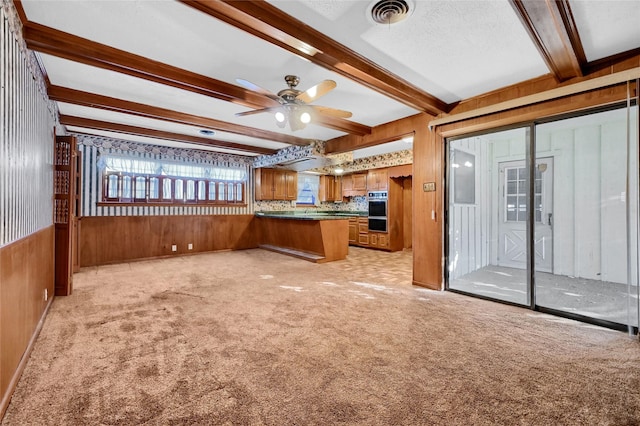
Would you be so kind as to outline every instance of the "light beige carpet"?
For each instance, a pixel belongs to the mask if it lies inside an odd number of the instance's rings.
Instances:
[[[411,253],[384,253],[351,247],[348,260],[318,265],[263,250],[216,253],[84,269],[76,276],[73,296],[56,298],[2,425],[332,425],[343,424],[382,425],[640,425],[640,343],[626,334],[456,294],[422,289],[410,286]]]

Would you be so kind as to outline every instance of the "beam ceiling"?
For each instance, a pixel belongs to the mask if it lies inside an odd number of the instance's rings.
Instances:
[[[578,33],[576,25],[567,0],[510,0],[511,5],[517,14],[548,67],[557,80],[561,82],[576,77],[582,77],[587,61]]]
[[[147,105],[58,86],[48,86],[48,92],[49,98],[55,101],[129,114],[176,123],[189,125],[237,134],[295,145],[309,145],[311,140],[288,135],[235,124],[213,119]]]
[[[266,108],[280,105],[280,103],[249,90],[218,80],[143,57],[32,22],[25,22],[23,28],[23,35],[28,47],[33,50],[81,63],[125,74],[200,94],[252,108]],[[362,135],[370,133],[370,127],[341,118],[325,116],[317,123],[326,127],[341,131]]]
[[[415,109],[436,115],[450,110],[451,106],[406,81],[318,31],[264,1],[226,1],[180,0],[188,5],[262,39],[285,49],[316,64],[349,78]]]
[[[133,135],[194,144],[203,145],[213,147],[267,155],[274,154],[276,150],[217,140],[151,129],[140,127],[121,124],[66,115],[60,115],[60,123],[66,126],[78,127],[96,130],[107,131]]]

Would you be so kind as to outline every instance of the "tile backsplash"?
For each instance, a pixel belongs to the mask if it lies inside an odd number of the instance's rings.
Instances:
[[[296,205],[290,201],[258,201],[254,202],[254,209],[256,212],[263,211],[287,211],[296,208],[316,208],[322,211],[367,211],[368,205],[366,196],[356,196],[350,198],[348,202],[320,202],[314,207]]]

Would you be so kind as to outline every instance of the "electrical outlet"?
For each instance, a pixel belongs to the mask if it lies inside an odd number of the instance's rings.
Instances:
[[[193,245],[194,244],[190,243],[188,245],[188,250],[192,250],[193,249]]]
[[[44,301],[47,301],[48,299],[48,289],[44,289]]]
[[[172,245],[171,250],[172,248],[172,252],[176,252],[177,250],[177,245]]]

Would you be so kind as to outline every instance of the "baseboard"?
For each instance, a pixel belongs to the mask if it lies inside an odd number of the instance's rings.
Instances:
[[[43,326],[50,307],[55,297],[51,297],[44,310],[31,338],[25,351],[13,375],[5,393],[2,397],[0,404],[0,422],[1,422],[10,403],[13,394],[29,359],[36,341]]]

